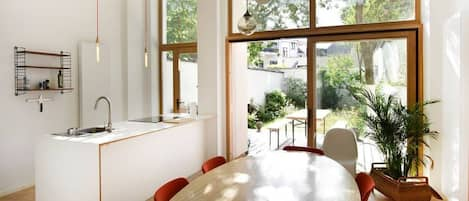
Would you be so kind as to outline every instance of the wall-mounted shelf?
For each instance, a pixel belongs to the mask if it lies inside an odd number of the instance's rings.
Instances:
[[[66,91],[73,90],[73,88],[50,88],[48,89],[18,89],[18,91],[31,91],[29,92],[38,91]]]
[[[71,53],[63,51],[56,52],[52,52],[29,50],[25,48],[21,47],[14,47],[15,55],[14,53],[15,67],[15,94],[16,96],[25,94],[31,92],[56,92],[65,93],[73,91],[72,85],[71,58]],[[40,89],[37,87],[32,87],[31,83],[27,83],[30,78],[37,72],[39,72],[34,70],[46,70],[61,71],[63,80],[63,87],[59,88],[54,88]],[[32,61],[27,62],[28,55],[34,55],[52,57],[50,58],[43,58],[51,63],[55,63],[52,65],[39,65],[31,64]],[[44,80],[48,79],[49,80],[57,79],[57,77],[49,78],[51,77],[44,77]],[[53,60],[55,57],[57,60]]]
[[[71,56],[70,53],[66,52],[58,52],[60,53],[49,52],[37,51],[27,50],[23,48],[21,50],[21,47],[18,47],[19,50],[15,53],[22,54],[34,54],[38,55],[51,56],[64,57]]]
[[[43,66],[34,66],[28,65],[30,66],[17,66],[17,68],[27,68],[42,69],[49,69],[62,70],[69,69],[71,68],[59,67]]]

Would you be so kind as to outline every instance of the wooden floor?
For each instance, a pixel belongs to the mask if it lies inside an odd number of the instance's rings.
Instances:
[[[34,194],[34,188],[28,188],[28,189],[0,198],[0,201],[35,201]],[[370,196],[369,201],[392,201],[391,199],[387,198],[383,195],[377,191],[375,190],[373,194]],[[190,177],[189,180],[192,180],[196,177]],[[153,199],[151,198],[146,201],[153,201]],[[433,199],[432,199],[432,201],[437,201]]]
[[[34,191],[34,187],[33,187],[26,189],[6,196],[0,198],[0,201],[34,201],[35,199]]]

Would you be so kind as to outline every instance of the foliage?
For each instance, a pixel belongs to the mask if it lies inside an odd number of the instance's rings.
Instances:
[[[291,103],[297,108],[305,108],[307,89],[306,82],[301,79],[292,77],[289,77],[285,79],[285,90],[286,96],[290,103]]]
[[[257,24],[257,31],[275,30],[287,29],[287,26],[294,26],[294,28],[303,28],[309,26],[309,6],[304,1],[280,0],[272,0],[267,4],[258,4],[254,1],[250,1],[249,8],[250,12],[255,15],[255,17]],[[273,46],[273,42],[250,42],[248,45],[248,63],[256,66],[260,65],[262,61],[260,58],[260,53],[264,48]]]
[[[255,129],[256,127],[257,118],[256,113],[250,113],[252,114],[248,114],[248,128],[251,129]]]
[[[429,121],[423,111],[425,105],[436,103],[438,101],[431,101],[417,104],[407,107],[402,104],[397,98],[391,95],[387,96],[383,95],[378,92],[374,93],[368,90],[363,89],[358,91],[354,96],[359,102],[367,106],[372,112],[364,112],[361,114],[370,130],[367,134],[371,139],[375,141],[379,149],[384,155],[387,166],[386,174],[396,179],[400,177],[407,177],[413,165],[416,169],[420,164],[425,165],[425,161],[418,157],[418,148],[421,143],[428,147],[428,144],[423,140],[425,136],[430,136],[435,137],[437,132],[429,130]],[[431,159],[429,156],[426,157]]]
[[[248,45],[248,63],[257,66],[259,66],[262,61],[260,58],[260,52],[265,48],[264,43],[265,42],[250,42]]]
[[[257,4],[254,0],[249,5],[251,13],[253,13],[257,23],[257,31],[275,30],[286,29],[290,26],[294,25],[294,28],[303,28],[309,26],[309,5],[303,0],[300,1],[296,0],[272,0],[267,4]]]
[[[335,56],[330,58],[327,63],[324,69],[320,71],[319,77],[322,83],[320,91],[320,103],[321,108],[335,108],[333,109],[355,106],[356,102],[352,99],[347,100],[346,98],[352,93],[354,89],[359,88],[362,84],[360,80],[360,75],[358,71],[354,67],[352,57],[347,55],[345,56]]]
[[[286,95],[283,92],[276,90],[266,94],[266,100],[265,105],[259,107],[259,109],[257,113],[257,115],[260,121],[265,122],[263,123],[269,122],[279,117],[281,117],[285,115],[285,108],[287,105]]]
[[[410,8],[415,8],[414,1],[408,0],[395,0],[391,1],[387,0],[362,0],[363,4],[355,3],[348,3],[348,0],[339,1],[337,0],[319,0],[319,5],[324,8],[329,9],[336,7],[344,1],[348,5],[342,9],[341,16],[342,22],[346,25],[356,24],[373,23],[393,21],[404,19],[408,19],[414,15],[414,9]],[[357,54],[360,65],[364,67],[366,84],[374,84],[374,73],[373,52],[385,42],[381,41],[362,41],[355,45],[356,46]]]
[[[196,42],[197,38],[197,0],[167,0],[166,8],[167,14],[166,18],[167,29],[166,33],[167,39],[167,44],[175,43],[192,42]]]

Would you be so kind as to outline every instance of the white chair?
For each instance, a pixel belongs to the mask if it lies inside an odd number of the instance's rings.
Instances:
[[[353,130],[340,128],[334,128],[329,130],[324,138],[324,142],[322,148],[325,153],[325,155],[335,160],[343,166],[350,172],[354,178],[356,174],[356,162],[358,157],[357,144],[356,136]]]

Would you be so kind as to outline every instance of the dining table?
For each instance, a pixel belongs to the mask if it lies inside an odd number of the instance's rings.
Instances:
[[[220,166],[193,180],[173,197],[171,201],[278,201],[360,201],[360,193],[357,185],[353,177],[345,168],[335,161],[326,156],[305,152],[297,152],[275,151],[259,156],[248,156],[237,159]]]

